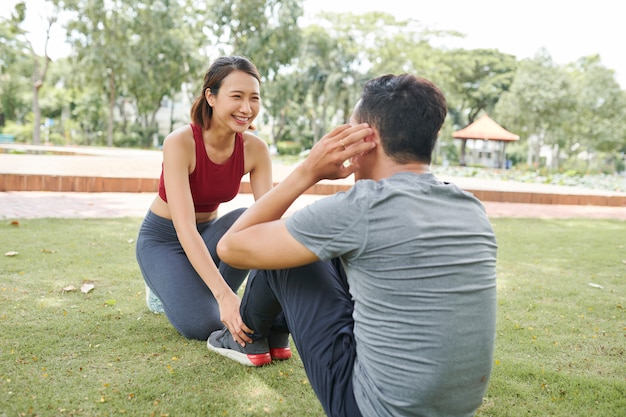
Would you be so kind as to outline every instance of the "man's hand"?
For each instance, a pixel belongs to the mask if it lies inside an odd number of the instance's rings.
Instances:
[[[308,157],[286,178],[264,195],[242,214],[219,241],[217,251],[222,260],[235,267],[245,269],[279,269],[303,265],[316,261],[318,257],[293,237],[287,230],[284,219],[280,219],[289,207],[298,197],[319,180],[345,178],[359,169],[358,161],[351,165],[344,165],[351,158],[374,149],[376,144],[366,139],[374,132],[367,124],[354,125],[343,125],[336,128],[322,138],[312,149]],[[240,338],[246,340],[240,332]]]
[[[358,158],[355,158],[353,163],[349,162],[353,157],[373,149],[376,145],[372,142],[364,140],[372,134],[372,130],[367,124],[351,125],[346,124],[337,127],[322,138],[319,142],[314,145],[305,161],[301,165],[300,171],[308,175],[312,176],[312,184],[323,179],[338,179],[347,177],[359,169]]]

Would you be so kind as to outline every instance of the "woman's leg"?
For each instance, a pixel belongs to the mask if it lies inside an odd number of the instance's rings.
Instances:
[[[146,284],[162,302],[165,313],[172,325],[184,336],[191,339],[206,340],[211,332],[222,328],[218,305],[211,292],[190,263],[179,242],[175,230],[171,221],[157,216],[149,212],[141,227],[137,243],[137,259]],[[215,262],[230,286],[235,292],[246,276],[247,271],[234,269],[220,262],[215,250],[217,242],[243,210],[239,210],[233,213],[229,213],[213,222],[199,225],[199,229]]]
[[[221,238],[232,225],[241,215],[245,211],[245,207],[231,211],[219,217],[214,221],[208,224],[199,225],[199,231],[211,255],[214,262],[217,266],[222,276],[233,291],[237,292],[242,283],[248,275],[249,270],[245,270],[234,268],[222,261],[217,254],[217,244]]]
[[[242,318],[247,325],[259,333],[266,335],[277,316],[282,310],[303,363],[311,385],[328,415],[339,416],[359,416],[360,412],[355,402],[352,387],[352,377],[354,361],[356,357],[352,317],[353,305],[343,269],[337,260],[330,262],[318,262],[294,269],[251,272],[242,303]]]

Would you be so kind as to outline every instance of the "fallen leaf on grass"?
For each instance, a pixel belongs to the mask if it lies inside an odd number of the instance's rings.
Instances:
[[[40,251],[43,253],[56,253],[56,251],[55,250],[47,249],[46,250],[45,248]]]
[[[19,254],[17,251],[10,251],[5,253],[5,256],[10,257],[11,257],[15,256]]]
[[[62,293],[71,292],[75,291],[78,289],[74,286],[72,285],[68,285],[70,286],[67,286],[62,289]]]
[[[93,290],[95,287],[96,286],[92,283],[94,282],[86,281],[82,283],[80,288],[82,292],[86,294]]]

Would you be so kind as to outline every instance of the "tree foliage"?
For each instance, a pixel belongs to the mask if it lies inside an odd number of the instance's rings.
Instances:
[[[462,36],[454,31],[431,30],[416,20],[399,20],[384,12],[331,14],[325,12],[303,25],[303,0],[46,0],[51,7],[48,24],[55,24],[59,12],[70,18],[62,19],[72,51],[68,59],[55,62],[33,53],[28,33],[20,26],[29,10],[19,2],[10,19],[0,20],[0,127],[7,121],[38,126],[37,114],[56,121],[55,127],[66,142],[73,142],[77,131],[82,143],[111,145],[125,143],[135,146],[151,146],[155,132],[174,128],[185,116],[170,115],[168,126],[158,125],[156,116],[168,105],[190,103],[212,58],[225,54],[247,55],[258,67],[262,76],[263,111],[259,119],[261,135],[278,147],[284,141],[306,150],[334,124],[347,122],[365,80],[384,73],[408,72],[433,80],[447,95],[449,115],[440,141],[452,148],[451,132],[470,123],[483,113],[491,114],[504,127],[520,135],[519,147],[526,148],[528,164],[541,165],[540,149],[552,149],[555,165],[584,153],[618,161],[626,148],[626,94],[598,56],[583,57],[568,65],[555,65],[547,51],[539,51],[535,58],[520,60],[496,50],[447,49],[437,46],[448,37]]]
[[[540,150],[542,145],[556,146],[561,150],[564,146],[562,134],[565,122],[574,105],[570,81],[564,70],[553,63],[550,57],[544,51],[532,59],[522,61],[519,65],[514,81],[509,92],[503,94],[498,107],[498,116],[504,123],[529,141],[527,164],[536,166],[539,162]]]
[[[25,19],[27,10],[25,2],[19,2],[12,13],[10,19],[2,21],[0,28],[0,37],[5,45],[0,54],[0,59],[2,63],[2,69],[9,67],[13,64],[23,60],[25,56],[29,55],[31,63],[29,67],[30,83],[32,94],[31,100],[33,131],[32,138],[33,144],[37,145],[41,143],[41,123],[42,117],[39,102],[40,92],[44,84],[51,60],[48,54],[48,44],[52,27],[56,24],[59,12],[57,7],[46,8],[42,21],[44,28],[44,50],[42,56],[38,55],[27,35],[26,30],[22,27]],[[19,81],[12,77],[13,71],[5,77],[7,87],[2,90],[2,106],[11,113],[15,112],[14,99],[14,89]]]

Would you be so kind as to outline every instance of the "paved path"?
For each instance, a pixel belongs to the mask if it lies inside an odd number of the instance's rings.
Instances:
[[[110,148],[84,147],[23,147],[28,150],[28,154],[11,155],[3,144],[0,154],[0,173],[40,173],[56,175],[94,175],[128,177],[159,176],[162,154],[158,151],[147,151]],[[154,193],[90,193],[68,192],[12,192],[0,192],[0,219],[20,219],[53,217],[74,218],[143,217],[154,197]],[[626,220],[626,207],[507,203],[485,201],[485,206],[489,217],[594,218],[604,218]],[[557,192],[564,187],[471,178],[440,178],[454,183],[464,189],[521,190],[535,189],[544,192]],[[240,194],[232,201],[221,206],[222,213],[238,207],[248,207],[253,201],[251,194]],[[280,181],[292,170],[292,166],[275,164],[273,168],[275,181]],[[302,195],[290,209],[296,209],[324,196],[313,195]],[[567,193],[588,191],[590,190],[573,190],[569,186]],[[350,182],[349,178],[339,182]]]
[[[66,176],[124,178],[158,178],[161,171],[162,155],[161,151],[100,147],[76,147],[68,146],[58,147],[50,146],[12,145],[0,144],[0,175],[7,174]],[[440,179],[454,183],[463,189],[484,190],[550,193],[557,194],[577,194],[611,196],[626,196],[626,192],[617,192],[579,187],[572,187],[549,184],[532,183],[473,177],[451,177],[439,175]],[[275,163],[273,167],[274,181],[281,181],[295,166]],[[342,184],[353,183],[352,178],[337,181]]]
[[[128,217],[143,217],[155,195],[150,193],[89,193],[17,192],[0,192],[0,220],[55,217],[53,218],[105,218]],[[626,208],[620,207],[529,204],[490,202],[484,202],[487,213],[491,218],[502,217],[563,218],[586,218],[626,220]],[[235,199],[222,205],[220,209],[223,213],[239,207],[247,207],[253,203],[251,194],[239,194]],[[324,196],[312,195],[302,195],[289,211],[294,210]]]

